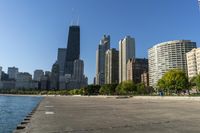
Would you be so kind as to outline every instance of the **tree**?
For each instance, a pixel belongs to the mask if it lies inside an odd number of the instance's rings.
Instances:
[[[132,94],[136,92],[137,90],[137,88],[134,82],[132,81],[125,81],[121,83],[117,86],[116,90],[117,94],[123,95]]]
[[[102,86],[101,87],[99,91],[100,94],[107,95],[114,95],[115,93],[115,89],[117,86],[117,84],[106,84]]]
[[[147,94],[151,94],[155,91],[153,87],[150,86],[146,86],[146,88]]]
[[[84,91],[84,95],[98,95],[99,94],[99,90],[101,86],[99,85],[87,85],[89,86],[85,87],[83,93]]]
[[[154,88],[149,86],[145,86],[145,84],[143,83],[139,83],[135,86],[137,86],[137,94],[142,95],[144,95],[153,93],[154,89]]]
[[[147,91],[145,85],[143,84],[145,83],[138,83],[137,86],[137,93],[140,94],[144,94],[142,95],[147,94]]]
[[[165,82],[163,78],[161,79],[159,79],[157,83],[158,89],[158,91],[164,91],[166,89],[167,85],[166,86]]]
[[[194,86],[196,86],[199,92],[200,88],[200,74],[194,77],[190,80],[191,87]]]
[[[172,92],[176,92],[177,93],[184,90],[189,89],[189,84],[188,79],[186,75],[182,70],[178,69],[172,69],[170,70],[164,74],[162,78],[157,82],[157,85],[160,90],[164,90],[164,91],[168,90],[166,91],[171,94]]]

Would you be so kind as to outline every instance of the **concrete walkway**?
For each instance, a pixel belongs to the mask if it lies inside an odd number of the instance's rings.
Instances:
[[[32,117],[29,123],[26,128],[22,130],[18,130],[18,132],[39,133],[162,133],[200,133],[200,102],[191,100],[186,101],[184,100],[150,99],[139,98],[117,99],[113,97],[109,98],[89,97],[76,97],[68,96],[64,97],[55,96],[51,97],[45,97]]]

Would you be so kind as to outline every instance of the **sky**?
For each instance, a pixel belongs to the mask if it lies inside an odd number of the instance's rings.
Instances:
[[[21,72],[28,72],[32,74],[35,69],[51,70],[52,64],[56,61],[58,48],[63,48],[67,47],[68,28],[72,23],[77,23],[78,17],[81,33],[81,57],[84,61],[86,75],[89,79],[89,83],[92,83],[95,75],[95,70],[96,66],[95,62],[95,53],[100,40],[104,34],[111,36],[111,48],[118,48],[118,41],[128,35],[129,35],[135,38],[136,42],[136,57],[141,58],[147,58],[147,50],[155,44],[171,40],[176,40],[183,39],[195,41],[198,47],[200,46],[200,12],[197,0],[0,0],[0,66],[2,66],[4,71],[7,72],[7,67],[17,66]]]

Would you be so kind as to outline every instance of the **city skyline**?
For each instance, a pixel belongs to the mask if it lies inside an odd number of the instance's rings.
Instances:
[[[7,72],[7,67],[17,66],[20,71],[27,71],[33,75],[33,71],[37,69],[42,69],[45,71],[51,70],[51,67],[57,57],[57,49],[67,45],[68,27],[70,26],[72,18],[76,21],[80,16],[81,38],[81,59],[83,59],[85,63],[85,70],[86,74],[89,78],[89,83],[92,83],[95,75],[95,52],[98,45],[99,41],[104,34],[110,35],[111,39],[111,48],[118,48],[118,41],[128,35],[129,35],[135,38],[136,42],[136,57],[147,58],[147,52],[149,48],[158,43],[165,42],[171,40],[177,40],[182,39],[191,40],[197,43],[197,47],[199,47],[200,41],[200,31],[198,27],[200,22],[200,16],[197,2],[196,0],[186,1],[179,0],[175,1],[173,0],[165,1],[153,0],[153,2],[146,1],[141,2],[137,0],[132,1],[128,0],[126,2],[120,1],[115,2],[114,6],[112,7],[112,1],[98,1],[93,2],[89,0],[87,1],[91,3],[88,6],[80,1],[61,1],[55,5],[52,1],[48,2],[44,9],[43,8],[47,1],[43,1],[38,5],[36,4],[40,1],[35,2],[31,1],[27,2],[22,0],[18,2],[14,1],[0,1],[0,17],[3,19],[0,23],[0,43],[2,48],[0,50],[0,64],[3,68],[3,71]],[[105,6],[105,9],[99,10],[100,6]],[[120,15],[113,15],[117,11]],[[159,13],[155,10],[157,7],[160,12]],[[175,8],[179,6],[179,10]],[[37,6],[38,11],[35,10]],[[119,11],[116,9],[122,9]],[[95,13],[90,13],[92,11]]]

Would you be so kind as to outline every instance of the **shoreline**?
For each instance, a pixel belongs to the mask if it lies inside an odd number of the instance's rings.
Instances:
[[[39,97],[43,97],[43,95],[29,95],[17,94],[0,94],[0,96],[28,96]]]
[[[122,99],[128,99],[132,100],[137,99],[146,100],[144,99],[149,100],[184,100],[188,101],[186,100],[193,101],[200,101],[200,96],[122,96],[118,95],[120,96],[112,95],[114,96],[100,95],[89,95],[91,96],[83,95],[26,95],[18,94],[20,95],[16,94],[0,94],[0,96],[17,96],[24,97],[28,96],[29,97],[73,97],[90,98],[105,98]]]
[[[29,112],[27,116],[25,116],[23,120],[19,123],[18,124],[14,130],[13,129],[13,133],[20,133],[24,131],[28,126],[30,124],[32,117],[38,109],[38,108],[43,100],[45,99],[43,98],[42,98],[31,111],[32,112]],[[23,96],[27,96],[25,95],[20,95]]]

